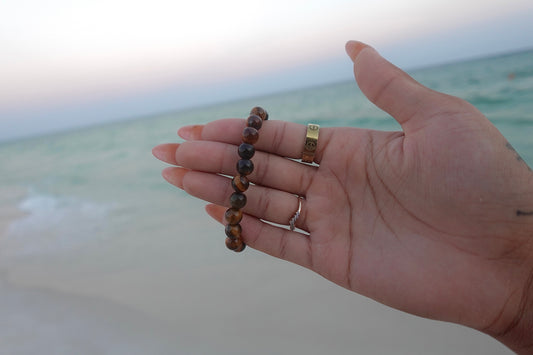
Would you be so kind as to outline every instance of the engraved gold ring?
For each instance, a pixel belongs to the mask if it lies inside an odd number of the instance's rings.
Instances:
[[[301,161],[307,163],[313,163],[316,150],[318,143],[319,131],[320,125],[310,123],[307,125],[307,129],[304,146],[302,153]]]

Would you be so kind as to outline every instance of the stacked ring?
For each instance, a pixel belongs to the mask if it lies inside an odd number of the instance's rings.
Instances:
[[[238,154],[240,158],[236,165],[237,175],[233,178],[231,182],[234,192],[230,197],[230,207],[225,213],[225,218],[226,224],[225,229],[225,233],[227,237],[225,243],[228,249],[238,252],[243,251],[246,246],[241,237],[242,229],[240,225],[243,215],[242,208],[246,205],[247,199],[244,193],[249,188],[249,181],[246,176],[253,172],[254,166],[251,159],[255,153],[255,149],[253,145],[256,143],[259,137],[258,131],[262,126],[262,122],[268,119],[268,114],[262,107],[253,107],[247,120],[247,124],[242,133],[242,142],[238,148]]]

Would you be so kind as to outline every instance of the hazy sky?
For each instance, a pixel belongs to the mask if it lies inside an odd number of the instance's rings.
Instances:
[[[374,46],[389,59],[404,68],[409,68],[533,47],[533,1],[529,0],[351,0],[270,0],[266,1],[216,0],[145,0],[2,0],[0,7],[0,140],[59,129],[164,111],[195,105],[352,78],[351,65],[344,53],[344,43],[350,39],[362,40]]]

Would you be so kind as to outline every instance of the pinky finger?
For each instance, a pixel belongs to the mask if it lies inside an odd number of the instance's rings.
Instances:
[[[295,232],[266,223],[257,218],[245,214],[241,222],[242,230],[242,236],[246,244],[255,249],[275,257],[286,260],[307,268],[311,268],[311,250],[309,237],[301,233]],[[206,212],[214,219],[223,224],[224,222],[224,214],[227,208],[218,205],[210,204],[206,206]]]

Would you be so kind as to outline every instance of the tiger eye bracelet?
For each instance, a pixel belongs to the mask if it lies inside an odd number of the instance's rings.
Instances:
[[[243,215],[242,210],[247,203],[247,199],[244,193],[249,188],[249,181],[247,176],[254,171],[254,166],[251,160],[255,153],[254,145],[257,141],[259,137],[258,131],[262,126],[262,122],[268,120],[268,114],[262,107],[253,107],[247,120],[247,124],[242,133],[242,142],[238,148],[238,154],[240,158],[236,165],[237,175],[235,175],[231,182],[234,192],[230,197],[230,207],[225,213],[224,217],[226,224],[225,229],[225,233],[227,237],[225,241],[227,248],[236,252],[240,252],[244,250],[246,246],[241,237],[242,229],[240,225]]]

